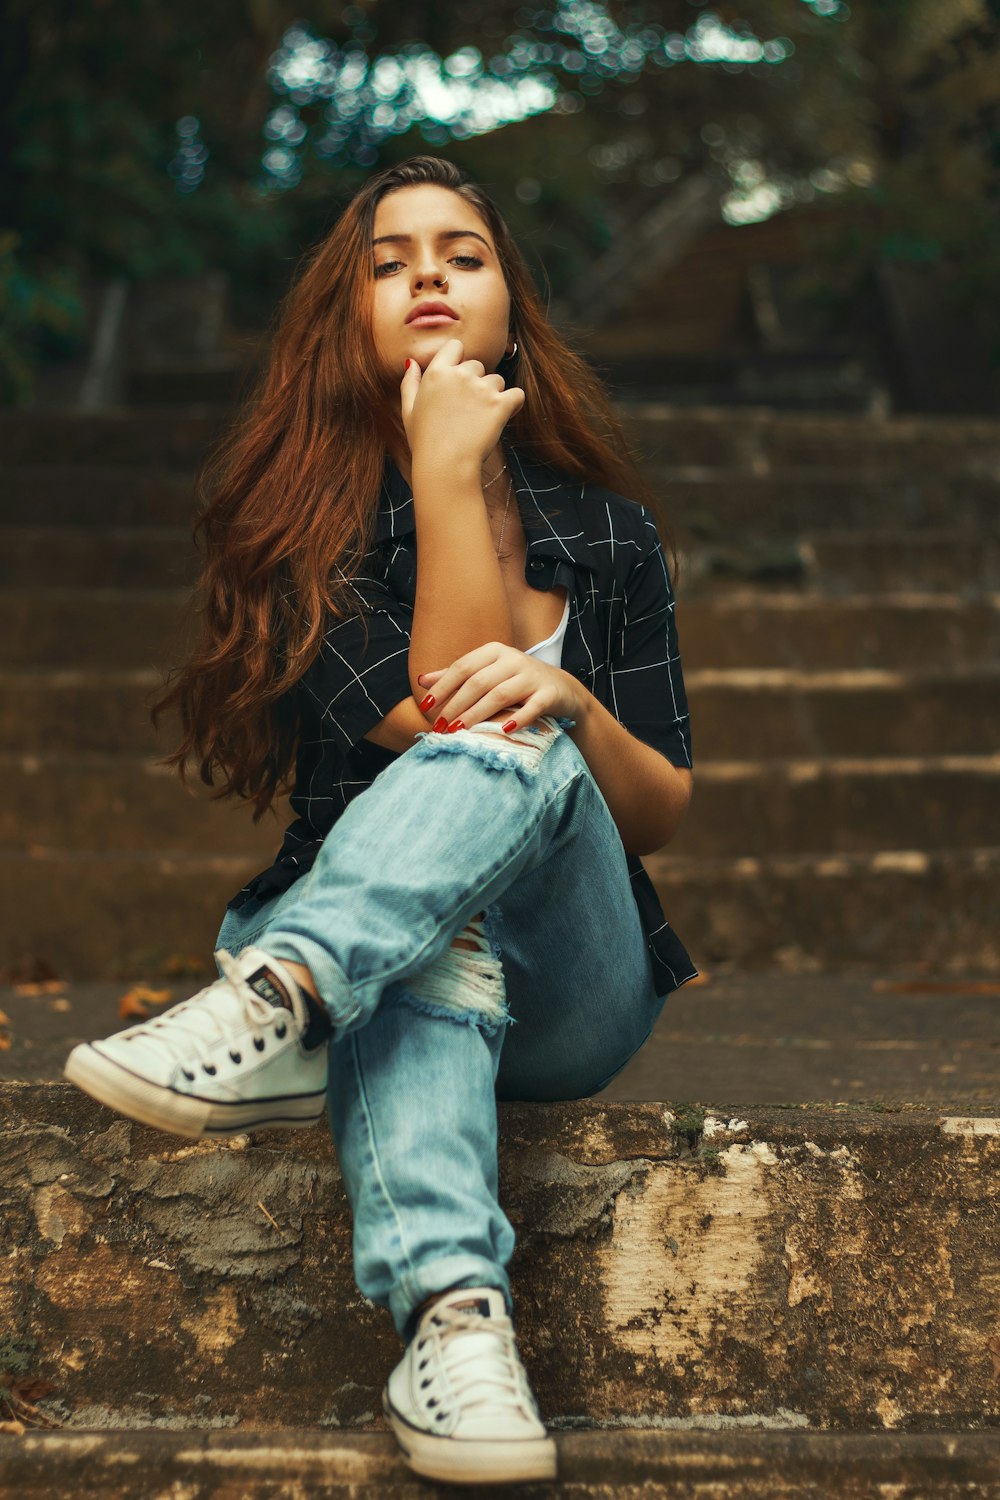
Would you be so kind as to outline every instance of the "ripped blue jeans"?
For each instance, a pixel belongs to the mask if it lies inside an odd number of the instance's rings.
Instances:
[[[620,836],[603,796],[567,728],[573,720],[547,716],[507,737],[496,720],[453,733],[427,731],[349,804],[324,841],[311,870],[285,892],[226,913],[216,945],[235,953],[252,942],[271,955],[307,965],[335,1027],[329,1046],[328,1119],[353,1219],[354,1274],[362,1294],[389,1310],[404,1342],[412,1335],[415,1309],[431,1294],[455,1286],[491,1285],[501,1289],[512,1313],[508,1273],[516,1235],[497,1200],[497,1100],[566,1100],[597,1094],[645,1043],[661,1010]],[[452,946],[457,937],[474,944],[472,950]]]

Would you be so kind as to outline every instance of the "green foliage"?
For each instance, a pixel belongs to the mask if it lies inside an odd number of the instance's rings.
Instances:
[[[20,238],[14,231],[0,231],[0,403],[19,404],[28,398],[34,386],[34,371],[38,360],[84,352],[83,328],[84,310],[75,269],[68,267],[35,269],[18,252]]]

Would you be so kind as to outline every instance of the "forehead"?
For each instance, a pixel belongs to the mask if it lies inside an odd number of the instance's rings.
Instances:
[[[483,237],[492,248],[493,243],[489,228],[475,208],[461,195],[437,184],[417,184],[395,190],[381,199],[376,205],[373,226],[373,237],[394,234],[431,233],[470,230]]]

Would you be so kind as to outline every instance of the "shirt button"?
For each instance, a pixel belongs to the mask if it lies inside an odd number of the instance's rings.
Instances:
[[[576,675],[582,679],[587,677],[589,674],[588,668],[582,667],[577,669]]]
[[[543,569],[545,565],[541,559],[533,559],[529,564],[529,568],[533,571],[538,571]]]

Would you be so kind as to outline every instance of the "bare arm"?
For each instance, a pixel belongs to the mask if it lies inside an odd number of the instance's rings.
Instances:
[[[421,459],[414,461],[412,486],[417,537],[417,577],[408,664],[412,690],[417,704],[427,695],[416,679],[420,672],[434,670],[490,640],[514,645],[511,613],[499,563],[496,556],[481,486],[479,461],[447,466]]]
[[[658,851],[676,835],[689,803],[693,787],[693,770],[675,766],[660,753],[631,734],[593,695],[576,683],[582,697],[582,710],[577,713],[575,726],[567,731],[577,745],[607,803],[627,853],[640,856]]]

